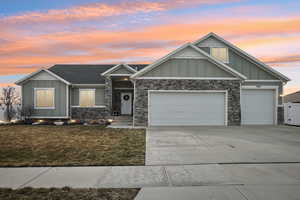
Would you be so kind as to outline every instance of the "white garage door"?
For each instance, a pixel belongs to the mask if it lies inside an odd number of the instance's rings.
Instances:
[[[267,125],[274,124],[275,110],[275,90],[269,89],[244,89],[242,90],[241,101],[241,112],[242,124],[249,125]]]
[[[177,91],[171,92],[163,92],[151,91],[149,94],[149,126],[166,126],[171,125],[178,126],[182,125],[186,126],[209,125],[226,125],[225,118],[225,92],[181,92]]]

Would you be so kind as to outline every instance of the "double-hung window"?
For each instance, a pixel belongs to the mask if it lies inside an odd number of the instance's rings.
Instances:
[[[218,47],[214,47],[212,48],[211,49],[211,55],[221,61],[225,63],[228,63],[229,62],[228,53],[228,49],[226,48]]]
[[[34,100],[35,106],[34,104],[35,109],[55,109],[55,89],[53,88],[35,88],[34,91]]]
[[[94,107],[95,105],[95,89],[80,89],[79,92],[79,106],[82,107]]]

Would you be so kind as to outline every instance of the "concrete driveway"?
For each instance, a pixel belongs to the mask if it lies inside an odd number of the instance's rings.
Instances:
[[[300,162],[300,127],[286,126],[235,126],[231,127],[152,127],[147,130],[146,155],[146,165],[160,165],[195,164],[222,163],[279,163]]]

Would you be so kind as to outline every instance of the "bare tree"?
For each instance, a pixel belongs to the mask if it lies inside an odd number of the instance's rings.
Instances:
[[[19,112],[21,117],[23,118],[21,119],[27,120],[33,113],[33,107],[29,105],[25,106],[21,106],[23,107],[19,110],[17,111]]]
[[[20,104],[20,97],[17,95],[16,88],[8,86],[9,87],[3,88],[2,89],[2,94],[0,97],[0,105],[3,110],[4,110],[5,116],[8,121],[11,121],[14,116],[15,116],[17,112],[15,108],[14,109],[14,105],[16,105]]]

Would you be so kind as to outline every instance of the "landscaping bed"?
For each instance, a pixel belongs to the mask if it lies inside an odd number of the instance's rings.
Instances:
[[[52,188],[48,189],[40,188],[36,189],[30,188],[16,189],[18,190],[0,188],[0,199],[3,200],[63,200],[104,200],[133,200],[138,193],[139,189],[74,189],[66,187],[64,188]]]
[[[138,165],[144,165],[145,161],[145,130],[141,129],[112,129],[101,126],[85,126],[81,125],[67,126],[60,126],[42,125],[38,126],[24,125],[15,125],[11,126],[0,126],[0,166],[83,166]]]

